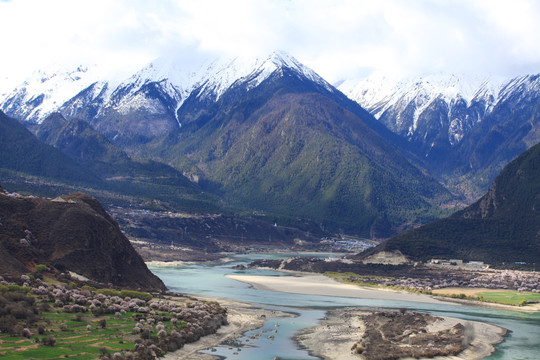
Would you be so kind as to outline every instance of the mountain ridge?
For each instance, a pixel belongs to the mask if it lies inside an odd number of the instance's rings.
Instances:
[[[413,261],[426,261],[432,258],[458,259],[480,261],[495,265],[519,263],[535,264],[540,261],[540,186],[538,182],[540,176],[540,143],[523,153],[507,165],[494,182],[486,194],[472,205],[446,218],[438,220],[418,228],[401,233],[376,247],[358,255],[361,260],[381,251],[399,251]]]
[[[505,165],[540,139],[535,108],[540,104],[540,83],[538,75],[526,75],[513,78],[469,78],[438,75],[410,79],[399,82],[379,77],[372,77],[360,82],[354,81],[343,82],[338,88],[365,107],[392,131],[408,142],[404,148],[402,143],[398,145],[417,155],[412,160],[419,164],[454,191],[465,195],[470,204],[485,191]]]

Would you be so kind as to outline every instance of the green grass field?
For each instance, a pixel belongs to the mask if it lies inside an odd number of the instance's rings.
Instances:
[[[71,359],[96,359],[104,351],[111,353],[134,349],[136,336],[131,333],[136,323],[132,316],[133,312],[128,312],[120,317],[113,315],[104,315],[96,317],[88,313],[81,315],[70,313],[64,313],[57,309],[52,309],[41,316],[48,321],[47,327],[50,331],[43,335],[36,334],[29,339],[22,337],[11,337],[7,334],[0,334],[0,359],[5,360],[46,359],[63,358],[67,356]],[[57,341],[53,347],[43,345],[38,343],[42,338],[51,336]],[[106,327],[102,329],[99,323],[100,319],[106,319]],[[173,327],[168,321],[164,327],[169,333]],[[65,324],[66,330],[61,330],[61,324]],[[91,329],[87,330],[87,324],[91,324]],[[76,320],[78,315],[81,321]]]
[[[494,292],[480,292],[475,295],[486,301],[495,302],[504,304],[515,305],[524,305],[525,303],[540,302],[540,294],[536,293],[526,292],[504,291],[498,291]]]
[[[60,313],[54,310],[43,314],[50,322],[47,327],[52,331],[42,335],[33,336],[29,339],[11,337],[7,334],[0,335],[0,357],[7,360],[30,359],[47,359],[60,358],[68,355],[70,359],[96,359],[104,349],[113,354],[117,351],[133,349],[135,337],[130,335],[135,322],[129,312],[117,319],[114,315],[104,315],[97,318],[88,314],[83,315],[80,322],[76,320],[76,314]],[[48,336],[52,336],[56,340],[55,347],[45,346],[34,342]],[[99,319],[106,319],[107,323],[105,328],[99,327]],[[62,323],[66,324],[66,330],[59,330]],[[89,331],[85,328],[88,324],[92,327]]]

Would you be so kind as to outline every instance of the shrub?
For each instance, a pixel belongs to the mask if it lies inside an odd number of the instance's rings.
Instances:
[[[150,337],[150,330],[147,328],[143,329],[143,330],[141,334],[141,338],[144,339],[149,339]]]
[[[23,333],[24,329],[22,325],[18,324],[14,325],[16,326],[13,326],[10,332],[10,335],[13,337],[19,337],[23,335]]]
[[[94,291],[98,294],[102,294],[108,296],[120,296],[120,291],[119,291],[115,289],[98,289]]]
[[[42,312],[48,312],[50,309],[50,305],[48,303],[44,302],[39,305],[39,310]]]
[[[50,336],[46,337],[43,337],[41,340],[42,344],[46,346],[53,347],[55,345],[56,341],[56,339],[54,337]]]
[[[99,307],[93,307],[91,311],[93,315],[97,317],[98,316],[102,315],[104,312],[103,308]]]
[[[124,298],[127,297],[133,298],[137,298],[142,300],[147,301],[151,300],[153,298],[151,294],[143,292],[128,290],[123,290],[120,292],[120,296]]]
[[[39,264],[35,266],[34,271],[37,273],[41,273],[47,270],[47,266],[43,264]]]
[[[83,285],[81,288],[81,290],[85,291],[89,291],[93,293],[94,292],[96,291],[96,288],[88,285]]]

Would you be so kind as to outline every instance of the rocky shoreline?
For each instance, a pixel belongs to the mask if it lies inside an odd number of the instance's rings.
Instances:
[[[196,296],[199,301],[216,301],[227,308],[227,320],[228,324],[219,328],[215,334],[206,336],[193,343],[187,344],[182,348],[173,352],[168,353],[161,359],[168,360],[216,360],[220,358],[209,354],[200,353],[200,351],[207,350],[227,342],[232,342],[243,335],[247,331],[256,329],[262,327],[266,320],[275,317],[282,317],[293,316],[290,314],[274,310],[265,309],[257,307],[253,304],[226,299],[207,296]]]

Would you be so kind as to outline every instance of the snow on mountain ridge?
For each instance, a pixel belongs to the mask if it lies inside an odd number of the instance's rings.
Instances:
[[[31,77],[24,81],[21,85],[17,87],[10,93],[6,94],[2,100],[2,107],[5,112],[13,112],[19,117],[29,121],[33,121],[38,122],[43,120],[47,115],[61,107],[64,103],[83,90],[95,83],[98,79],[97,67],[93,66],[82,66],[82,65],[73,70],[40,70],[33,73]]]
[[[210,70],[206,75],[206,80],[199,83],[203,86],[198,96],[204,96],[211,97],[215,102],[219,99],[227,89],[237,82],[247,82],[247,86],[248,90],[255,88],[276,71],[281,70],[285,67],[293,70],[311,80],[325,87],[327,90],[332,91],[332,87],[323,79],[313,71],[300,63],[293,57],[284,52],[276,51],[264,58],[240,57],[236,57],[225,62],[219,61],[212,64],[212,69],[218,69],[213,74]]]
[[[50,69],[46,71],[38,71],[0,100],[2,110],[14,117],[27,121],[40,122],[52,112],[61,111],[67,115],[75,115],[79,113],[79,108],[92,103],[97,117],[109,110],[124,114],[141,109],[150,111],[158,105],[154,100],[148,98],[146,92],[154,82],[161,92],[169,98],[168,108],[174,105],[174,117],[183,103],[195,89],[199,89],[198,95],[216,102],[234,83],[246,83],[248,91],[257,87],[273,73],[288,68],[331,91],[333,87],[313,71],[302,64],[285,52],[276,51],[267,56],[258,58],[243,56],[232,58],[223,57],[203,60],[199,63],[186,63],[184,59],[177,56],[162,57],[156,59],[123,81],[111,81],[94,66],[79,66],[72,70],[60,69]]]
[[[387,78],[378,74],[374,74],[362,80],[347,80],[340,84],[338,89],[373,113],[375,117],[379,118],[385,110],[394,105],[399,101],[411,101],[419,96],[424,96],[429,102],[439,97],[449,103],[462,97],[469,105],[473,100],[490,97],[497,98],[502,85],[510,79],[487,77],[473,77],[437,74],[416,78],[408,78],[401,80]]]
[[[359,81],[347,80],[337,88],[369,111],[392,131],[405,137],[409,140],[427,147],[426,157],[436,141],[442,141],[436,137],[446,133],[447,144],[454,146],[461,142],[464,136],[486,116],[490,114],[498,103],[503,100],[504,88],[508,88],[509,94],[513,94],[515,89],[520,89],[519,93],[524,93],[526,87],[531,88],[531,83],[519,84],[516,79],[510,80],[502,77],[453,75],[434,74],[417,78],[395,79],[391,79],[375,74]],[[509,86],[514,82],[513,88]]]

